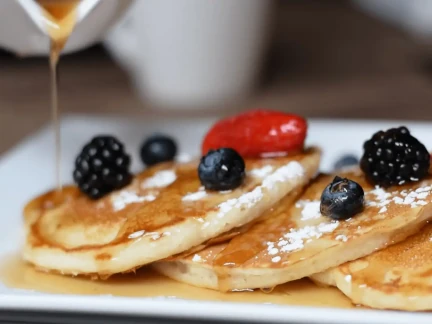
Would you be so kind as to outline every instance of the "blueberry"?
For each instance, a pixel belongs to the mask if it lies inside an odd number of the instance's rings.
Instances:
[[[336,220],[341,220],[350,218],[363,210],[364,204],[364,190],[357,182],[336,176],[333,180],[324,190],[321,196],[320,213],[324,215]]]
[[[158,163],[165,162],[173,160],[177,153],[177,146],[175,142],[172,138],[165,135],[161,135],[157,134],[152,136],[145,140],[141,147],[140,152],[141,159],[144,164],[148,166],[154,165]]]
[[[234,149],[228,148],[221,148],[216,150],[210,150],[206,155],[202,157],[198,169],[199,179],[204,187],[209,190],[217,190],[219,191],[235,189],[241,185],[245,177],[245,163],[243,159]]]
[[[351,155],[345,155],[340,158],[335,162],[334,167],[335,170],[339,170],[346,167],[354,166],[359,164],[359,160],[356,156],[349,154]]]

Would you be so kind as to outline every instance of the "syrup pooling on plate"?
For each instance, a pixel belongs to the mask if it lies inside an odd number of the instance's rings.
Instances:
[[[259,291],[252,292],[248,291],[228,294],[195,287],[177,282],[157,274],[147,268],[140,269],[136,273],[117,275],[103,281],[88,280],[88,278],[63,276],[39,271],[32,266],[23,262],[19,256],[11,256],[2,260],[0,270],[0,277],[3,283],[8,287],[16,289],[23,289],[40,292],[60,294],[118,296],[127,297],[179,299],[209,301],[217,301],[251,303],[259,303],[289,305],[300,305],[304,306],[349,308],[353,307],[349,300],[336,289],[319,288],[308,280],[303,280],[277,287],[271,294],[266,294]]]

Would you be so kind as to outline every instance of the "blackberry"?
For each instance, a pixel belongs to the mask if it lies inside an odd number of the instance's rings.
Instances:
[[[418,181],[428,175],[430,164],[430,156],[425,146],[410,134],[409,130],[405,127],[399,127],[390,129],[386,131],[380,131],[374,134],[372,138],[364,143],[364,153],[361,159],[360,164],[361,168],[371,182],[384,187],[388,187],[394,185],[401,185],[408,182]]]
[[[219,191],[235,189],[241,185],[245,177],[245,163],[242,157],[234,149],[228,148],[221,148],[216,150],[210,150],[201,160],[198,169],[198,174],[201,182],[204,187],[209,190],[219,190]]]
[[[363,210],[364,204],[364,190],[357,182],[336,176],[333,180],[324,190],[321,197],[320,210],[321,214],[336,220],[341,220],[350,218]]]
[[[170,137],[163,135],[154,135],[145,140],[141,147],[140,152],[141,160],[145,165],[150,166],[159,163],[173,160],[177,153],[177,146],[174,140]]]
[[[97,199],[112,191],[123,187],[130,183],[132,176],[129,170],[131,160],[129,155],[125,151],[122,143],[112,136],[96,136],[89,143],[85,145],[77,157],[75,163],[75,168],[73,174],[73,178],[80,190],[92,199]]]

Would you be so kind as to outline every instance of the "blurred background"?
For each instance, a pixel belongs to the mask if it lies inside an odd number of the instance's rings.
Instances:
[[[125,13],[110,22],[105,31],[93,41],[80,44],[80,34],[73,35],[72,44],[60,61],[60,103],[62,114],[73,113],[115,115],[146,119],[156,116],[168,118],[224,115],[251,108],[269,108],[298,113],[307,117],[336,118],[432,120],[432,53],[430,43],[432,36],[432,1],[364,0],[349,1],[321,0],[289,0],[281,1],[259,0],[214,1],[176,0],[137,0],[128,7]],[[4,40],[12,34],[15,39],[25,39],[19,34],[0,26],[0,150],[0,154],[51,120],[48,58],[38,48],[20,51]],[[38,44],[45,44],[40,36],[31,39]],[[1,9],[2,20],[8,13]],[[79,32],[86,34],[84,26]],[[30,33],[23,28],[22,33]]]

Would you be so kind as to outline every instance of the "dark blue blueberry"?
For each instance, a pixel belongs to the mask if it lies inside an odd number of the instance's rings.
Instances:
[[[140,152],[141,159],[144,164],[148,166],[154,165],[163,162],[172,161],[175,157],[177,153],[177,146],[174,140],[170,137],[165,135],[161,135],[157,134],[152,136],[145,140],[141,147]]]
[[[198,169],[198,174],[201,182],[204,187],[209,190],[217,190],[219,191],[235,189],[241,185],[245,177],[245,163],[242,157],[234,150],[230,148],[222,148],[215,150],[210,150],[206,155],[202,157]]]
[[[324,215],[336,220],[343,220],[352,217],[363,210],[364,206],[364,190],[357,182],[336,176],[333,180],[324,190],[321,196],[320,213]]]

